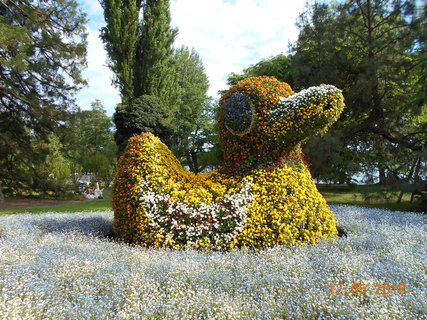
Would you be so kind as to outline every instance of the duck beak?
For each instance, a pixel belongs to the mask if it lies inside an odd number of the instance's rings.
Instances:
[[[309,137],[323,133],[338,119],[344,107],[344,99],[341,90],[331,85],[323,85],[315,87],[311,87],[286,98],[280,98],[277,104],[277,108],[273,109],[268,112],[266,121],[265,132],[269,139],[276,140],[277,143],[285,145],[296,145]]]

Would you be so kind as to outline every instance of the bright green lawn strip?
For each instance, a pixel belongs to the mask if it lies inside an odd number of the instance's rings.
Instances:
[[[21,213],[34,213],[57,212],[74,212],[97,211],[102,211],[111,210],[111,200],[102,199],[102,200],[97,199],[95,200],[88,200],[76,203],[63,204],[59,205],[38,207],[17,209],[7,210],[0,210],[0,216],[3,215]]]
[[[397,203],[397,193],[389,199],[385,199],[381,198],[380,191],[381,186],[336,186],[320,185],[318,188],[319,192],[324,196],[328,204],[339,204],[360,206],[386,209],[394,211],[405,211],[426,212],[426,209],[419,200],[410,201],[411,193],[405,193],[400,203]],[[369,200],[365,199],[368,192],[373,198]]]
[[[104,199],[83,200],[79,202],[49,206],[27,208],[7,210],[0,210],[0,216],[4,215],[20,213],[33,213],[56,212],[75,212],[98,211],[103,211],[112,210],[111,203],[111,188],[107,188],[109,189],[105,189],[103,193]]]

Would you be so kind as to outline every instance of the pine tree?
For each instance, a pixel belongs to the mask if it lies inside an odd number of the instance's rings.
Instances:
[[[68,107],[73,104],[73,94],[86,82],[82,79],[81,70],[86,66],[86,34],[85,29],[86,17],[78,8],[76,0],[54,0],[37,1],[31,0],[1,0],[0,5],[0,178],[5,188],[5,192],[20,191],[24,188],[34,189],[43,178],[35,163],[43,163],[43,154],[35,147],[48,141],[48,136],[67,120]]]
[[[379,1],[367,0],[348,0],[333,5],[316,2],[302,14],[297,24],[300,30],[297,42],[293,45],[292,66],[292,75],[297,90],[306,87],[323,83],[331,83],[343,90],[347,106],[334,128],[339,130],[342,142],[348,151],[340,157],[346,162],[350,159],[378,166],[380,177],[384,176],[384,168],[402,167],[410,153],[417,159],[425,152],[427,140],[427,123],[425,119],[426,101],[420,93],[425,91],[425,76],[423,79],[423,64],[425,67],[425,7],[420,2],[412,0]]]

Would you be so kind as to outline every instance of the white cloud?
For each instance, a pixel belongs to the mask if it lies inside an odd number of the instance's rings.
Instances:
[[[217,95],[218,90],[223,90],[227,88],[226,83],[227,75],[232,72],[238,72],[252,64],[256,63],[263,58],[267,58],[287,51],[289,41],[295,41],[298,33],[295,23],[298,15],[304,8],[305,0],[286,1],[282,0],[171,0],[171,6],[172,26],[180,28],[175,46],[179,47],[185,45],[196,50],[200,55],[204,63],[211,86],[208,93],[213,96]],[[90,19],[89,27],[88,70],[84,73],[89,81],[90,88],[81,91],[78,97],[78,104],[86,106],[96,99],[100,99],[110,115],[114,112],[115,105],[120,101],[118,91],[111,86],[112,72],[105,66],[106,55],[99,37],[99,29],[103,24],[102,9],[97,0],[79,0]]]
[[[209,93],[214,96],[218,90],[226,89],[226,77],[231,72],[238,72],[252,64],[256,63],[263,58],[267,58],[287,51],[289,41],[295,41],[298,33],[295,23],[298,15],[304,8],[304,0],[285,1],[281,0],[237,0],[233,1],[213,0],[208,1],[192,0],[174,0],[171,4],[172,24],[178,27],[179,31],[176,46],[186,45],[194,48],[200,55],[205,64],[207,73],[210,79],[211,87]]]

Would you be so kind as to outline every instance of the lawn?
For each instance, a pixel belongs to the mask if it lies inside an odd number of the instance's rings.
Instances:
[[[348,236],[326,240],[314,245],[288,247],[277,247],[257,252],[238,251],[226,253],[139,248],[105,240],[104,236],[112,230],[112,212],[55,213],[7,215],[0,218],[0,319],[427,319],[427,266],[426,262],[427,228],[427,216],[423,214],[346,206],[332,205],[332,209],[340,226]]]
[[[406,211],[427,212],[427,207],[421,203],[421,201],[416,199],[410,203],[411,193],[404,193],[401,201],[398,205],[397,200],[399,192],[397,191],[391,191],[387,188],[379,185],[318,185],[318,189],[326,199],[329,204],[343,204],[386,209],[396,211]]]
[[[9,214],[24,213],[33,213],[56,212],[74,212],[97,211],[102,211],[111,210],[111,188],[105,188],[103,192],[104,199],[84,200],[80,202],[71,203],[52,206],[46,207],[39,207],[27,208],[4,210],[0,210],[0,216]]]

